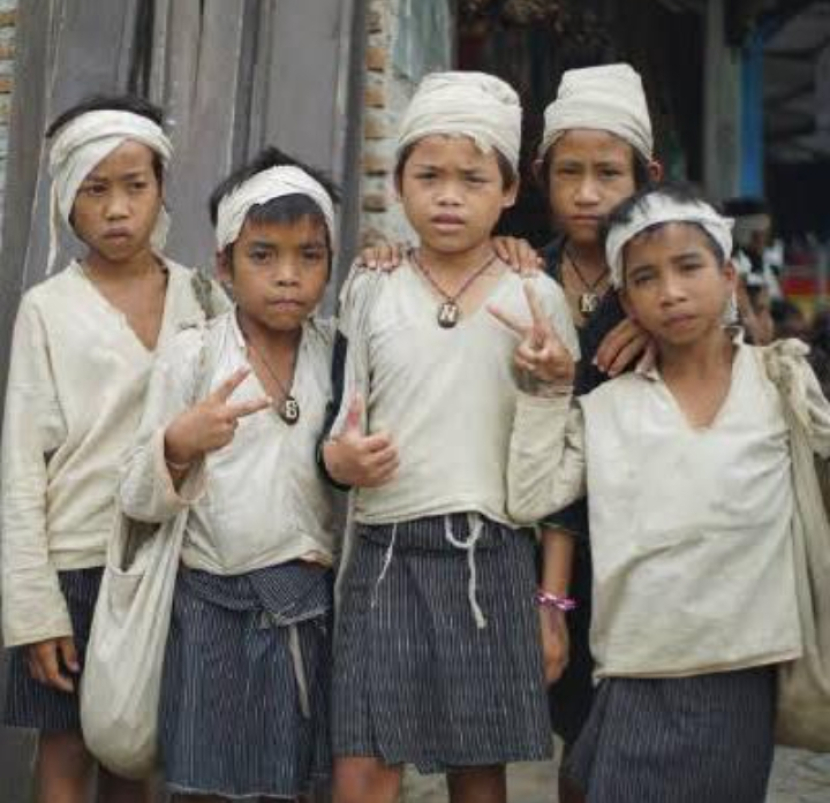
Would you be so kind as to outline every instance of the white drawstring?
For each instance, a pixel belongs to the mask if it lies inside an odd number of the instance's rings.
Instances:
[[[397,534],[397,523],[394,523],[390,542],[385,554],[384,559],[380,573],[376,582],[371,605],[372,609],[376,607],[378,599],[378,593],[380,586],[384,579],[391,564],[393,557]]]
[[[477,600],[477,575],[475,559],[475,547],[483,531],[483,522],[477,514],[467,513],[469,533],[466,541],[457,540],[452,531],[450,516],[445,516],[445,539],[454,547],[467,552],[467,556],[470,575],[468,586],[468,597],[475,621],[478,628],[483,630],[487,625],[487,621]]]

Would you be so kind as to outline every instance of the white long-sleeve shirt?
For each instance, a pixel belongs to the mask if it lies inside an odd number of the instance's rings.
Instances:
[[[58,584],[57,571],[102,566],[113,524],[118,468],[135,435],[155,354],[144,346],[127,322],[126,316],[107,301],[86,276],[77,262],[24,294],[14,328],[2,440],[2,536],[0,558],[2,564],[3,632],[6,647],[73,634],[68,612]],[[183,326],[201,322],[205,315],[192,289],[192,272],[168,260],[168,283],[158,349]],[[228,303],[217,287],[214,300],[224,307]]]
[[[587,491],[594,576],[591,646],[597,665],[596,676],[680,676],[782,662],[799,656],[802,648],[794,575],[792,528],[794,506],[788,430],[778,393],[765,374],[757,349],[738,343],[728,397],[710,427],[691,428],[657,370],[633,372],[606,383],[571,407],[566,399],[519,398],[515,436],[511,446],[510,505],[532,519],[566,506]],[[830,441],[815,444],[825,456],[830,454]]]
[[[507,508],[506,477],[511,427],[516,403],[516,379],[512,359],[519,337],[488,313],[487,303],[498,307],[515,318],[530,323],[530,312],[522,283],[531,283],[551,324],[577,359],[578,341],[563,292],[553,280],[541,273],[525,279],[507,268],[483,305],[450,329],[440,328],[435,317],[440,301],[411,263],[406,261],[392,273],[366,272],[357,275],[342,298],[341,327],[349,342],[346,373],[366,395],[368,431],[388,431],[393,437],[401,463],[394,479],[378,488],[360,488],[356,493],[355,520],[365,523],[386,523],[463,511],[477,512],[501,523],[512,524]]]
[[[322,430],[326,407],[330,399],[330,369],[333,328],[325,321],[312,319],[304,324],[291,391],[300,408],[300,419],[291,427],[271,407],[240,419],[233,440],[195,465],[179,492],[174,487],[164,457],[164,430],[177,415],[215,389],[239,369],[249,369],[246,344],[233,311],[212,320],[205,330],[195,329],[182,332],[162,352],[153,371],[137,443],[125,463],[120,486],[120,500],[125,514],[138,520],[156,522],[167,520],[189,506],[182,559],[186,566],[220,575],[239,574],[297,559],[330,563],[334,547],[332,491],[320,476],[315,459],[315,444]],[[253,370],[231,396],[230,404],[262,399],[266,393]]]

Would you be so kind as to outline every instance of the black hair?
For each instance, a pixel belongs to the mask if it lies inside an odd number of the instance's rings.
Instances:
[[[652,181],[649,160],[631,144],[626,142],[631,151],[633,174],[635,189],[639,191],[651,185]],[[555,141],[547,150],[542,159],[536,177],[537,183],[545,194],[545,198],[549,203],[552,182],[550,174],[550,170],[554,152],[557,143]]]
[[[627,225],[631,220],[635,211],[642,208],[649,197],[653,195],[661,195],[679,203],[706,203],[705,198],[691,185],[684,182],[668,181],[649,185],[639,190],[633,195],[616,206],[602,222],[600,228],[600,240],[604,248],[611,230],[616,227]],[[721,246],[703,226],[699,228],[705,239],[706,246],[715,258],[720,268],[725,265],[730,255],[725,254]],[[667,223],[657,223],[643,230],[643,232],[651,232],[661,228]]]
[[[496,157],[499,171],[502,179],[503,187],[505,191],[512,189],[518,182],[519,177],[517,172],[504,154],[496,148],[493,148]],[[407,145],[400,154],[397,161],[394,172],[394,176],[395,186],[400,190],[404,170],[405,166],[418,142],[418,140]]]
[[[107,110],[130,112],[148,119],[160,126],[163,124],[163,112],[161,108],[141,97],[134,95],[109,95],[97,94],[88,97],[65,110],[56,118],[52,122],[47,129],[45,136],[48,140],[54,137],[61,128],[78,117],[89,112]],[[156,151],[152,151],[153,160],[152,165],[160,189],[164,182],[164,166],[161,157]]]
[[[300,168],[319,183],[326,191],[335,203],[339,201],[340,196],[338,188],[329,178],[319,171],[288,155],[276,147],[270,146],[260,151],[251,161],[238,168],[220,183],[212,192],[208,204],[211,223],[215,228],[218,218],[218,208],[222,199],[242,184],[259,173],[274,167],[291,166]],[[304,218],[308,217],[322,225],[325,231],[329,257],[329,271],[332,263],[332,245],[327,224],[320,208],[312,199],[305,195],[297,193],[273,199],[266,203],[253,206],[249,211],[246,219],[258,224],[293,224]],[[231,268],[233,243],[226,247],[224,253]]]

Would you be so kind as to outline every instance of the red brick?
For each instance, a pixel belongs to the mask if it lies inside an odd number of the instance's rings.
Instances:
[[[383,212],[387,210],[388,206],[388,201],[386,193],[366,193],[363,198],[363,210],[369,212]]]
[[[377,117],[368,116],[365,122],[364,130],[365,138],[369,140],[378,140],[388,138],[388,130],[386,125],[383,120]]]
[[[390,168],[388,159],[378,155],[368,154],[363,158],[363,170],[364,174],[372,176],[382,176],[388,174]]]
[[[365,91],[365,106],[373,108],[384,108],[386,105],[386,93],[384,87],[379,85],[368,86]]]
[[[387,62],[387,53],[385,49],[380,47],[368,47],[366,55],[366,64],[368,69],[372,71],[381,71],[385,70]]]

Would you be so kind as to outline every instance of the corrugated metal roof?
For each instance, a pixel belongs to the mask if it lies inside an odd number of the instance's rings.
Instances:
[[[816,0],[807,4],[784,22],[769,39],[765,47],[764,70],[764,96],[765,130],[768,159],[779,162],[813,161],[817,159],[830,159],[830,0]]]

